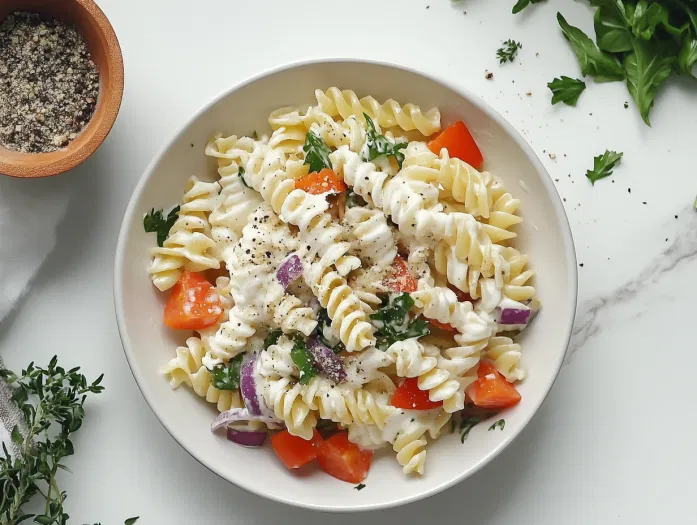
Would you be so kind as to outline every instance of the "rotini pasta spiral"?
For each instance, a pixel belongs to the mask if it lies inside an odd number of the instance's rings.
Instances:
[[[220,188],[220,184],[203,182],[194,177],[190,177],[178,217],[162,247],[151,248],[153,259],[149,272],[154,285],[162,291],[169,289],[176,283],[181,275],[181,270],[198,271],[221,267],[215,256],[215,243],[210,237],[210,226],[208,222],[208,214],[214,209]]]
[[[276,416],[285,423],[289,433],[307,440],[312,439],[314,429],[317,422],[317,416],[303,399],[303,387],[289,377],[266,378],[257,375],[257,380],[262,386],[262,393],[267,406],[271,408]]]
[[[484,351],[485,357],[493,362],[498,371],[511,383],[524,379],[525,375],[524,370],[520,368],[521,351],[521,347],[510,338],[501,336],[497,336],[490,339]]]
[[[369,384],[362,388],[356,388],[346,384],[337,385],[331,380],[319,377],[313,377],[308,384],[300,387],[303,400],[312,410],[318,410],[321,418],[333,421],[345,426],[353,424],[371,424],[382,428],[388,415],[384,408],[387,404],[386,392],[375,391]]]
[[[388,225],[385,215],[381,211],[362,207],[355,207],[347,210],[344,217],[344,222],[347,227],[348,236],[351,241],[354,251],[358,253],[361,258],[371,265],[379,265],[386,266],[390,264],[397,254],[397,249],[392,231]]]
[[[505,247],[502,252],[505,259],[509,267],[508,272],[504,281],[503,292],[505,296],[519,302],[524,302],[533,299],[536,293],[535,288],[530,285],[530,280],[534,277],[535,271],[527,267],[528,260],[528,256],[513,248]]]
[[[197,395],[215,405],[219,411],[223,412],[232,408],[242,408],[244,404],[237,390],[219,390],[212,386],[212,377],[210,371],[201,364],[205,351],[200,339],[191,336],[186,342],[186,346],[179,346],[176,351],[177,356],[168,362],[162,372],[169,377],[171,388],[175,388],[182,383],[188,384]]]
[[[402,106],[391,98],[382,104],[370,96],[359,99],[355,92],[348,90],[341,90],[335,87],[331,87],[325,92],[318,89],[314,91],[320,109],[332,117],[339,116],[345,120],[354,115],[363,123],[365,113],[382,127],[386,128],[397,126],[403,130],[408,131],[416,129],[425,136],[429,136],[441,130],[440,119],[440,111],[436,108],[431,109],[424,114],[418,105],[408,104]]]

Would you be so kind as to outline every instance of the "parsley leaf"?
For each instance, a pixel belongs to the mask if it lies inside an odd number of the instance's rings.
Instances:
[[[219,390],[235,390],[239,388],[240,382],[240,371],[243,358],[243,354],[239,354],[230,360],[228,364],[218,364],[211,370],[210,370],[212,378],[212,386]]]
[[[241,166],[240,165],[238,172],[238,176],[240,177],[241,181],[245,187],[250,188],[244,177],[245,173],[245,169]]]
[[[418,319],[410,322],[409,310],[414,306],[414,301],[409,294],[405,292],[391,298],[384,297],[382,307],[370,317],[377,329],[375,334],[377,339],[376,346],[379,350],[385,351],[389,346],[398,341],[425,336],[430,334],[427,322],[423,319]]]
[[[125,520],[124,525],[131,525],[135,524],[138,520],[139,518],[139,516],[135,516],[137,517],[132,517]]]
[[[144,216],[143,223],[145,232],[149,233],[153,232],[157,233],[157,244],[161,248],[168,235],[171,228],[177,220],[180,206],[175,206],[168,214],[165,220],[162,209],[156,211],[153,207],[150,212]]]
[[[265,350],[271,346],[277,344],[280,337],[283,333],[281,329],[275,329],[270,331],[264,340],[263,345]]]
[[[560,26],[565,37],[569,42],[577,57],[581,68],[582,76],[591,76],[598,82],[603,82],[621,80],[625,79],[625,73],[623,68],[613,57],[599,50],[595,43],[580,29],[570,25],[567,22],[561,14],[557,12],[557,19]]]
[[[505,424],[505,420],[503,419],[499,419],[489,427],[488,431],[490,431],[495,430],[497,427],[501,429],[499,430],[504,430]]]
[[[366,487],[366,485],[362,483],[361,483],[354,487],[355,490],[359,491]]]
[[[575,106],[581,94],[587,86],[584,81],[564,76],[559,77],[561,78],[556,78],[546,86],[551,90],[553,95],[552,100],[552,105],[562,102],[571,106]]]
[[[609,176],[613,173],[613,169],[620,163],[623,153],[619,153],[612,151],[606,150],[604,154],[595,157],[593,170],[588,170],[586,176],[591,182],[593,184],[598,180]]]
[[[318,317],[318,322],[316,330],[316,336],[322,344],[332,349],[337,355],[346,349],[344,345],[334,334],[331,328],[331,320],[326,309],[322,308],[319,312]]]
[[[407,143],[393,143],[387,139],[384,135],[378,134],[373,121],[365,112],[364,115],[368,128],[367,133],[367,140],[366,144],[368,149],[368,156],[367,160],[371,161],[383,155],[388,156],[392,156],[397,160],[400,170],[405,157],[401,150],[407,148]]]
[[[670,75],[674,61],[673,57],[664,57],[655,47],[636,39],[634,45],[634,52],[627,56],[624,63],[627,75],[627,86],[630,93],[636,102],[643,120],[650,127],[649,113],[654,103],[655,96],[660,86]]]
[[[507,62],[513,62],[518,53],[519,49],[522,49],[522,44],[509,39],[509,40],[503,42],[502,47],[497,50],[496,55],[499,60],[499,64],[503,64]]]
[[[294,346],[291,351],[291,358],[300,371],[300,377],[299,382],[303,385],[307,384],[317,373],[317,371],[314,366],[314,361],[308,349],[304,340],[300,337],[296,337]]]
[[[355,192],[352,187],[349,187],[346,193],[346,199],[345,204],[347,209],[355,207],[363,207],[367,205],[367,203],[362,196],[356,193]]]
[[[497,412],[473,406],[468,406],[463,411],[459,412],[457,416],[452,419],[452,429],[453,433],[456,429],[460,432],[461,442],[462,444],[467,439],[471,430],[477,425],[483,421],[497,414]],[[494,424],[494,426],[499,423],[498,422]]]
[[[536,4],[541,2],[544,0],[518,0],[516,4],[514,6],[511,13],[515,14],[519,13],[521,11],[531,4]]]
[[[306,153],[306,155],[304,164],[311,166],[309,172],[318,172],[325,168],[331,169],[331,164],[329,157],[331,150],[324,140],[310,131],[306,134],[306,140],[302,150]]]

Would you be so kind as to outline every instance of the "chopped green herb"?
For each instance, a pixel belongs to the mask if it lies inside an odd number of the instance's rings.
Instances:
[[[180,206],[175,206],[168,214],[166,220],[164,217],[163,210],[155,210],[154,208],[144,217],[143,222],[145,232],[151,233],[154,232],[157,234],[157,243],[159,247],[162,247],[165,240],[166,240],[171,228],[177,220]]]
[[[332,349],[334,353],[338,354],[345,350],[345,347],[341,341],[333,333],[331,326],[331,320],[326,309],[322,308],[319,312],[318,317],[318,322],[316,330],[316,336],[324,345]]]
[[[240,166],[238,172],[238,176],[240,177],[241,181],[245,187],[250,188],[250,187],[247,183],[244,177],[245,173],[245,171],[244,167]]]
[[[353,488],[359,491],[366,487],[366,485],[362,483],[361,483]]]
[[[393,156],[396,160],[401,170],[405,157],[401,150],[407,147],[408,143],[394,143],[388,140],[385,136],[378,133],[372,120],[365,112],[364,116],[368,127],[366,144],[368,149],[368,157],[366,160],[371,161],[381,156]]]
[[[514,6],[512,11],[513,15],[518,13],[524,9],[529,5],[531,4],[535,4],[539,3],[544,0],[518,0],[516,4]]]
[[[277,344],[280,337],[283,333],[281,329],[272,329],[268,334],[264,340],[264,349],[268,349],[271,346]]]
[[[346,193],[346,200],[345,204],[347,209],[355,207],[363,207],[367,205],[367,202],[363,199],[364,198],[355,192],[350,186]]]
[[[505,425],[505,421],[504,419],[500,419],[490,426],[488,430],[491,431],[498,427],[500,430],[504,430]]]
[[[461,437],[461,443],[464,443],[473,427],[485,420],[497,414],[495,412],[490,410],[482,409],[475,407],[469,407],[458,414],[458,419],[457,424]]]
[[[499,64],[503,64],[507,62],[513,62],[518,53],[519,49],[522,49],[522,44],[511,39],[503,42],[502,46],[497,51],[496,55],[499,60]]]
[[[581,80],[572,78],[565,76],[561,76],[560,78],[556,78],[551,82],[547,84],[553,95],[552,100],[552,105],[562,102],[571,106],[575,106],[581,94],[586,89],[586,84]]]
[[[331,168],[331,164],[329,157],[331,150],[324,140],[310,131],[306,134],[306,140],[302,150],[306,153],[304,165],[305,164],[310,166],[310,172],[318,172],[325,168]]]
[[[135,524],[138,520],[139,518],[139,516],[135,516],[137,517],[132,517],[125,520],[124,525],[131,525]]]
[[[593,170],[588,170],[586,176],[591,182],[593,186],[596,181],[609,176],[613,173],[613,169],[620,163],[623,153],[619,153],[607,150],[603,154],[595,157]]]
[[[695,210],[696,212],[697,210],[697,196],[696,198],[693,206]]]
[[[235,390],[239,388],[240,380],[240,370],[243,358],[243,354],[239,354],[230,360],[228,364],[219,364],[215,366],[210,370],[212,378],[212,386],[219,390]]]
[[[300,384],[305,385],[318,373],[314,366],[314,361],[310,353],[304,340],[299,336],[295,338],[295,343],[291,351],[291,358],[300,371]]]
[[[375,334],[377,339],[376,346],[379,350],[385,351],[393,343],[411,338],[417,338],[430,334],[427,322],[423,319],[412,320],[409,311],[414,305],[414,301],[407,292],[392,297],[384,296],[382,304],[379,310],[369,316],[378,330]]]

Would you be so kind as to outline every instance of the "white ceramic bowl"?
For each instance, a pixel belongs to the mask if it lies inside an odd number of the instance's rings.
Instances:
[[[196,459],[223,478],[255,494],[292,505],[326,511],[352,511],[378,509],[403,504],[432,495],[472,475],[499,454],[515,438],[535,414],[548,393],[560,369],[570,337],[576,304],[577,272],[572,236],[562,204],[548,173],[517,131],[479,98],[459,88],[406,68],[362,61],[323,61],[294,65],[266,73],[228,91],[198,112],[155,158],[137,185],[124,218],[117,246],[115,272],[115,302],[118,325],[127,359],[143,395],[168,432]],[[463,446],[455,433],[429,444],[425,476],[418,478],[404,476],[390,449],[376,457],[366,482],[372,490],[355,491],[352,485],[334,479],[318,471],[296,476],[281,465],[270,448],[244,449],[209,431],[216,409],[195,396],[185,385],[173,392],[159,370],[188,335],[171,331],[161,323],[166,296],[154,289],[146,272],[155,236],[143,232],[142,215],[152,208],[168,208],[180,201],[186,179],[193,174],[213,180],[215,167],[203,154],[203,145],[212,133],[244,134],[269,129],[266,119],[270,111],[282,106],[314,102],[314,89],[336,86],[355,90],[360,96],[371,94],[379,100],[392,98],[403,103],[413,102],[426,109],[436,105],[442,111],[444,125],[462,118],[474,135],[484,155],[487,169],[502,178],[512,193],[523,201],[520,211],[525,220],[518,228],[517,246],[528,255],[538,274],[536,286],[544,308],[523,337],[523,364],[530,376],[519,386],[523,401],[505,414],[506,426],[503,432],[487,432],[483,425],[474,429]]]

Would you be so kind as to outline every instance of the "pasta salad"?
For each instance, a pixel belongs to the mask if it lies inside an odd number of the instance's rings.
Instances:
[[[352,90],[316,90],[316,106],[281,108],[268,116],[272,134],[253,137],[215,134],[204,151],[217,162],[218,181],[209,183],[191,176],[179,205],[166,214],[154,210],[144,218],[145,230],[159,233],[148,272],[156,288],[169,294],[164,313],[166,327],[193,332],[163,369],[173,389],[184,384],[219,410],[211,430],[225,432],[229,440],[244,446],[262,446],[269,435],[273,449],[288,469],[299,468],[317,459],[322,469],[338,479],[359,484],[368,474],[374,449],[390,445],[405,473],[424,474],[427,443],[474,409],[493,414],[517,404],[522,399],[515,385],[525,377],[516,335],[528,326],[538,309],[527,257],[512,246],[520,202],[507,191],[500,179],[485,171],[482,153],[462,120],[442,130],[440,110],[358,96]]]

